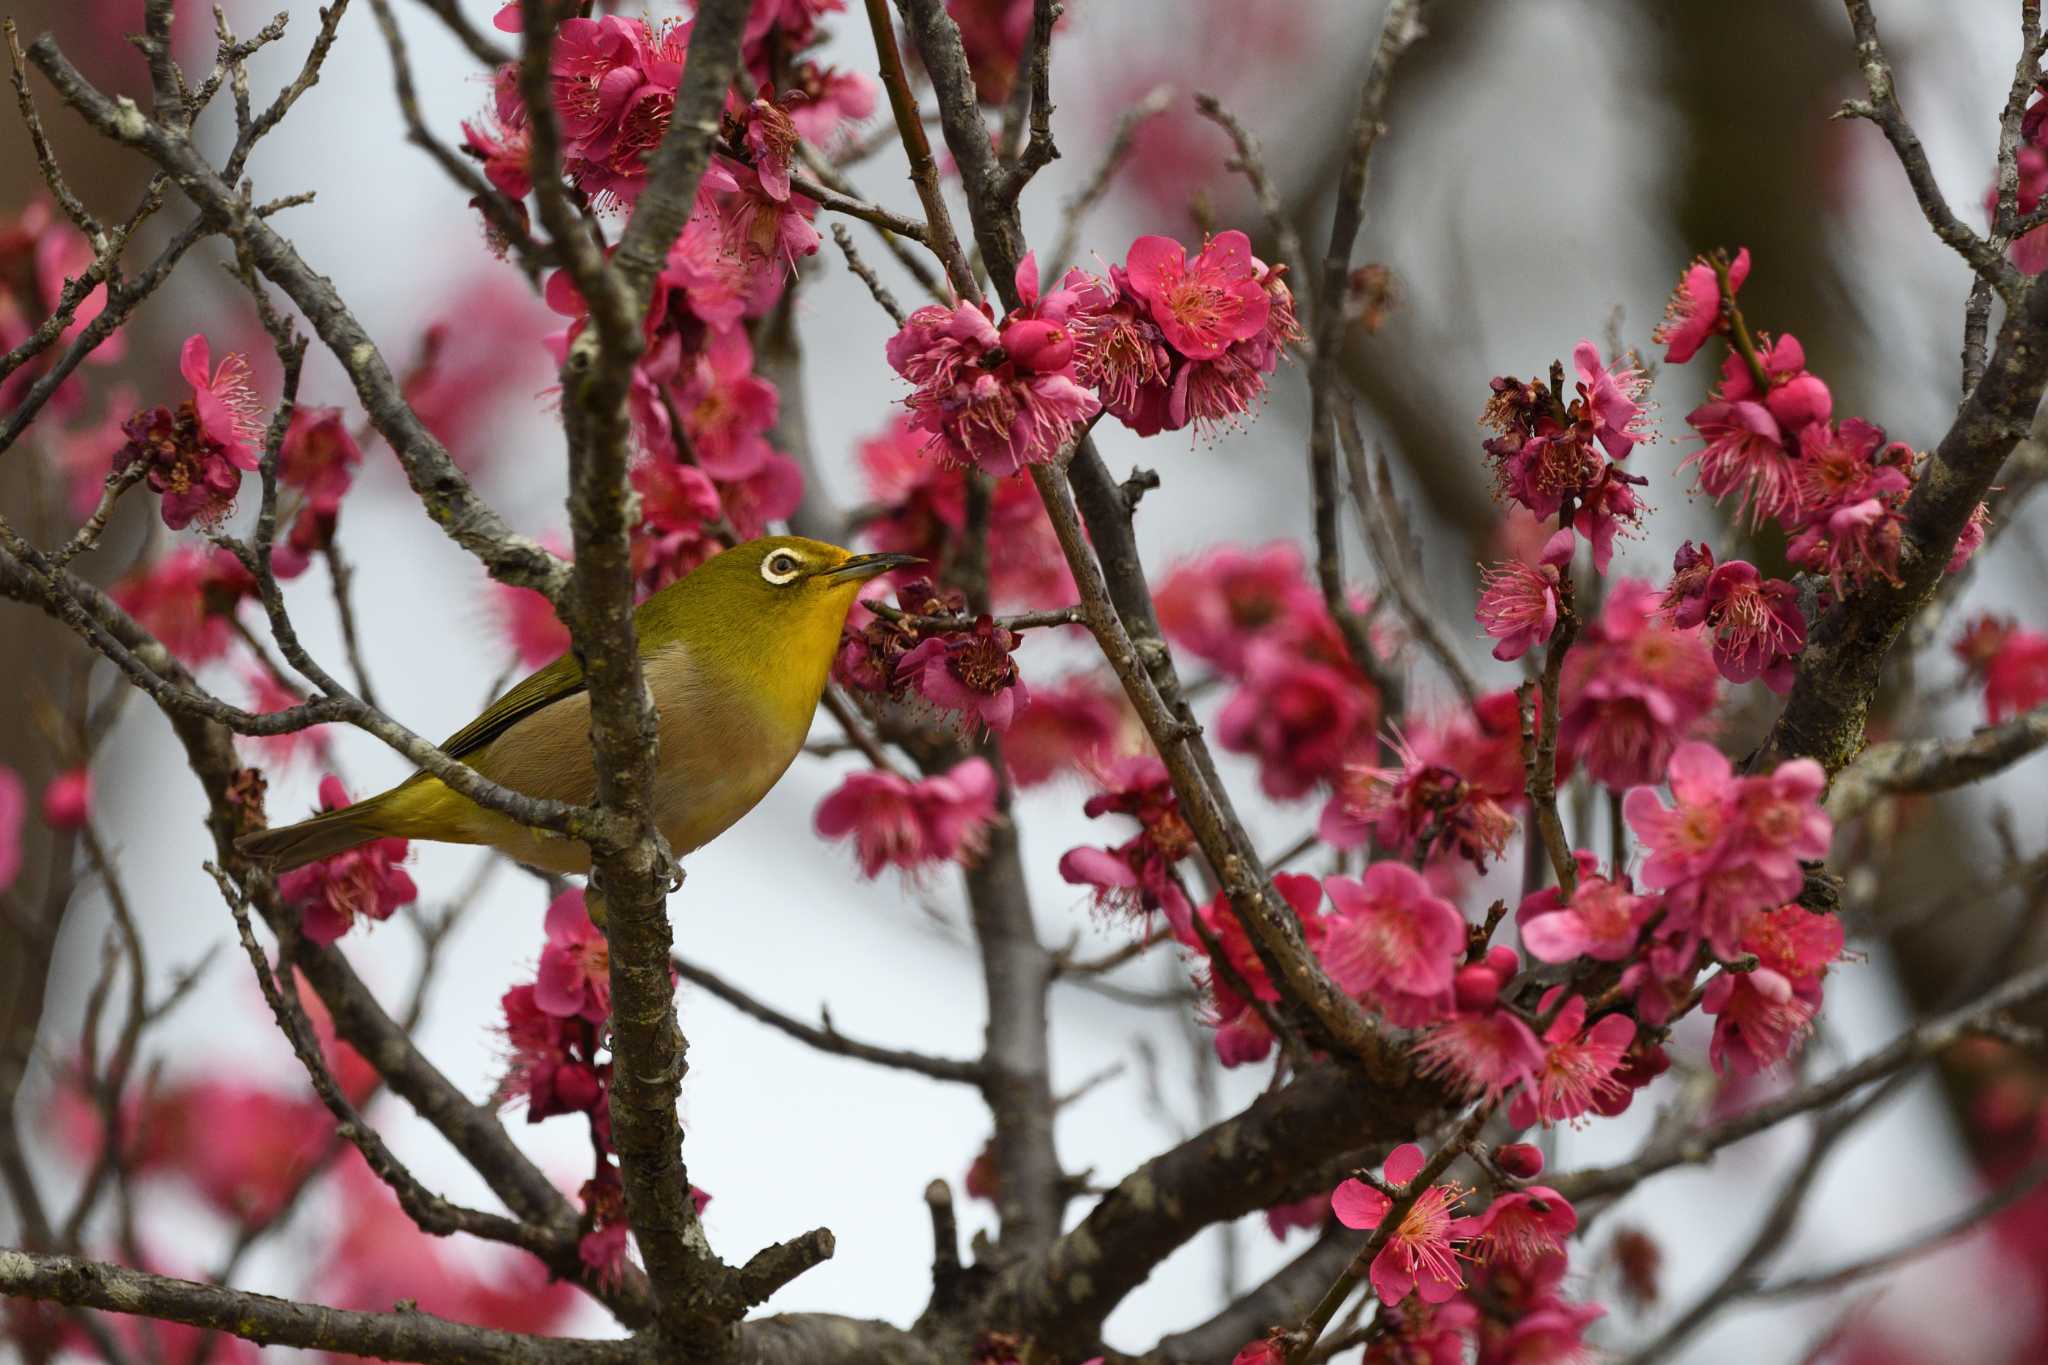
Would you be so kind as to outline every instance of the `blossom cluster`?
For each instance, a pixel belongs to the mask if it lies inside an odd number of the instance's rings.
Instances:
[[[986,303],[965,301],[916,309],[888,345],[889,364],[915,387],[905,403],[941,463],[1004,476],[1053,460],[1083,424],[1106,410],[1138,435],[1232,423],[1257,403],[1286,346],[1302,336],[1282,272],[1254,258],[1244,232],[1217,233],[1193,258],[1173,239],[1148,235],[1133,242],[1124,265],[1110,265],[1107,279],[1070,269],[1056,287],[1042,292],[1035,256],[1027,254],[1014,275],[1019,304],[997,321]]]
[[[615,1280],[627,1264],[628,1238],[623,1189],[611,1137],[609,1098],[612,1068],[608,1047],[611,994],[609,941],[590,919],[583,890],[571,889],[554,898],[545,915],[545,940],[533,982],[513,986],[502,996],[502,1035],[508,1051],[507,1067],[495,1094],[501,1104],[523,1104],[529,1124],[560,1115],[584,1115],[594,1149],[594,1171],[580,1190],[586,1225],[579,1244],[580,1258],[599,1280]],[[700,1212],[711,1196],[693,1187],[690,1193]]]
[[[1216,717],[1216,736],[1225,750],[1252,755],[1259,761],[1261,787],[1274,798],[1295,799],[1337,782],[1350,765],[1370,758],[1383,711],[1379,693],[1355,662],[1320,593],[1308,581],[1299,547],[1278,541],[1254,551],[1225,546],[1177,565],[1162,581],[1155,596],[1160,623],[1170,641],[1211,665],[1235,686]]]
[[[826,145],[874,109],[873,82],[820,65],[800,53],[822,39],[817,20],[842,4],[793,0],[754,7],[745,36],[745,60],[759,85],[756,97],[729,96],[717,149],[701,179],[693,212],[669,249],[645,320],[646,348],[634,371],[629,402],[639,452],[631,475],[643,517],[632,536],[635,568],[643,593],[665,587],[719,550],[726,534],[751,539],[795,511],[804,493],[801,468],[769,441],[779,417],[780,394],[760,373],[745,324],[774,308],[798,259],[817,251],[816,202],[791,187],[800,144]],[[562,173],[599,207],[630,208],[646,185],[648,158],[668,129],[692,23],[605,15],[562,20],[553,37],[550,92],[562,139]],[[532,191],[530,128],[514,65],[498,73],[492,109],[464,126],[466,145],[498,190],[517,203]],[[546,280],[547,303],[570,324],[546,340],[558,364],[588,321],[588,307],[565,270]],[[778,92],[768,82],[775,65],[787,65],[789,87]],[[518,27],[517,7],[506,7],[500,27]]]
[[[1022,637],[983,613],[963,628],[928,627],[916,619],[935,616],[959,619],[964,599],[956,590],[941,590],[927,579],[913,578],[898,587],[899,611],[881,615],[878,601],[860,606],[857,614],[868,619],[848,625],[835,661],[834,675],[845,687],[874,697],[913,698],[948,715],[965,729],[1005,732],[1030,705],[1031,696],[1013,657]]]
[[[102,1159],[108,1141],[118,1141],[122,1171],[139,1196],[173,1189],[244,1236],[273,1225],[314,1181],[331,1187],[334,1226],[308,1276],[320,1300],[339,1308],[381,1312],[400,1299],[414,1301],[422,1311],[529,1332],[557,1332],[575,1310],[579,1293],[531,1256],[483,1253],[424,1234],[363,1159],[335,1138],[333,1116],[302,1080],[290,1085],[226,1073],[160,1078],[116,1098],[112,1123],[98,1087],[73,1064],[59,1072],[52,1117],[70,1159],[88,1167]],[[359,1109],[373,1102],[379,1081],[370,1064],[336,1037],[318,998],[300,982],[295,987],[313,1027],[314,1040],[343,1098]],[[208,1340],[214,1360],[254,1363],[260,1354],[249,1342],[166,1323],[149,1323],[153,1336],[130,1344],[162,1359],[192,1359],[202,1338]],[[200,1268],[180,1259],[177,1240],[145,1222],[137,1231],[137,1268],[192,1278]],[[69,1322],[48,1324],[54,1344],[91,1355],[91,1343]],[[113,1316],[105,1326],[120,1336],[141,1319]],[[43,1324],[14,1321],[25,1347]]]
[[[1835,420],[1829,386],[1807,368],[1804,348],[1794,335],[1751,334],[1735,299],[1751,268],[1746,249],[1729,261],[1703,258],[1692,262],[1678,284],[1657,335],[1671,364],[1689,362],[1714,335],[1726,335],[1730,342],[1716,389],[1686,420],[1701,444],[1682,465],[1694,472],[1697,490],[1721,501],[1732,499],[1752,526],[1775,521],[1789,537],[1785,553],[1793,564],[1825,579],[1833,596],[1871,581],[1898,582],[1906,502],[1917,478],[1919,458],[1905,443],[1890,441],[1881,427],[1857,417]],[[1722,657],[1742,660],[1737,669],[1744,672],[1778,648],[1803,642],[1803,628],[1790,630],[1789,590],[1758,582],[1752,588],[1782,601],[1767,608],[1753,599],[1743,611],[1766,624],[1762,638],[1749,625],[1716,632],[1733,637]],[[1983,540],[1986,512],[1981,505],[1946,569],[1959,570]],[[1785,666],[1766,662],[1760,670],[1767,680],[1787,681]]]

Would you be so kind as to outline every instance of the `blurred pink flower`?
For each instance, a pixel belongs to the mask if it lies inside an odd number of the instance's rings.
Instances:
[[[863,876],[872,879],[887,865],[915,875],[946,861],[966,861],[978,852],[987,828],[996,817],[996,775],[986,760],[973,756],[939,776],[915,781],[879,768],[852,773],[818,807],[814,821],[819,834],[832,840],[852,835]]]
[[[408,842],[400,837],[376,840],[283,874],[278,881],[278,893],[288,906],[300,913],[302,930],[308,939],[323,946],[337,941],[360,916],[382,921],[417,898],[416,886],[399,864],[407,856]],[[322,810],[340,809],[351,801],[339,778],[331,774],[322,779],[319,792]]]

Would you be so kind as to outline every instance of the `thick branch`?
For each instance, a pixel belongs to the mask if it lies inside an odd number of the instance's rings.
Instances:
[[[1897,584],[1879,580],[1848,596],[1818,621],[1801,656],[1797,683],[1754,765],[1760,771],[1791,757],[1813,756],[1832,774],[1847,766],[1862,748],[1865,721],[1887,657],[1902,630],[1932,598],[1960,534],[2018,442],[2028,434],[2048,380],[2048,289],[2037,283],[2028,287],[2018,308],[2005,319],[1983,378],[1964,400],[1951,427],[1923,467],[1906,506]]]
[[[1982,780],[2015,764],[2048,745],[2048,705],[2042,705],[1997,725],[1983,727],[1961,740],[1928,739],[1888,741],[1871,747],[1837,776],[1827,799],[1828,812],[1838,824],[1855,818],[1884,796],[1947,791]]]
[[[1361,1084],[1353,1071],[1328,1063],[1316,1065],[1243,1111],[1152,1159],[1126,1177],[1044,1255],[1010,1273],[998,1288],[1021,1327],[1050,1350],[1086,1353],[1107,1314],[1167,1256],[1206,1227],[1330,1188],[1346,1169],[1424,1131],[1440,1112],[1441,1096],[1429,1087],[1377,1088]]]
[[[469,1326],[414,1309],[381,1314],[344,1310],[162,1276],[72,1257],[0,1250],[0,1294],[143,1316],[225,1332],[256,1343],[344,1353],[386,1360],[487,1365],[603,1365],[649,1359],[636,1342],[544,1338]]]

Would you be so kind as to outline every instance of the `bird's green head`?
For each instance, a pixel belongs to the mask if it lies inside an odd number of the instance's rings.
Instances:
[[[826,542],[798,536],[770,536],[742,543],[717,555],[650,600],[643,609],[642,632],[655,646],[670,638],[722,651],[753,652],[770,640],[779,647],[773,653],[820,651],[828,656],[835,648],[848,610],[863,582],[891,569],[920,562],[915,556],[891,553],[857,554]]]

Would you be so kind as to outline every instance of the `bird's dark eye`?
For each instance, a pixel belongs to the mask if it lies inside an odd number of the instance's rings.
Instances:
[[[778,586],[786,585],[795,579],[801,571],[802,563],[794,554],[786,551],[776,551],[763,560],[761,571],[765,581]]]

